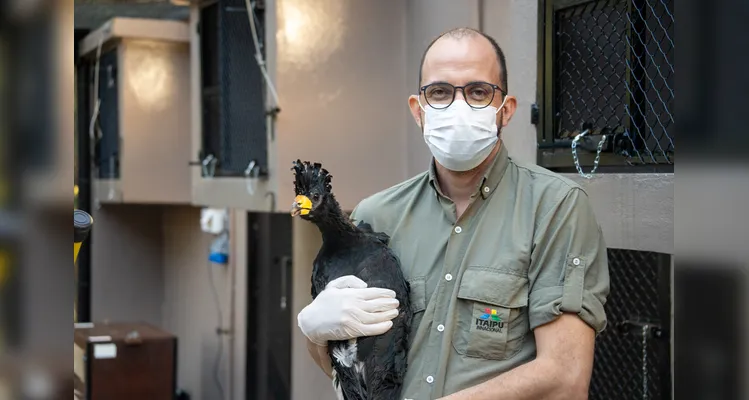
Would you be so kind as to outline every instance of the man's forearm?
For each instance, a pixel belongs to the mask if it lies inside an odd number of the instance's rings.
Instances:
[[[537,359],[480,384],[442,398],[439,400],[487,400],[491,399],[514,400],[557,399],[562,400],[575,399],[587,399],[588,379],[574,376],[558,363]]]
[[[308,339],[306,339],[308,352],[315,362],[322,370],[326,375],[332,379],[332,362],[328,354],[327,347],[319,346],[312,342]]]

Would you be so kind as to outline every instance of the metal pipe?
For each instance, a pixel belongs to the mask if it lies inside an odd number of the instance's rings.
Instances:
[[[539,143],[538,145],[538,149],[548,149],[567,148],[571,148],[572,140],[557,140],[547,143]]]
[[[92,210],[92,193],[91,186],[92,170],[91,143],[88,130],[89,121],[91,115],[90,108],[91,94],[89,80],[89,74],[91,70],[90,64],[82,59],[78,53],[78,41],[88,34],[90,30],[75,30],[75,60],[77,67],[77,140],[78,194],[76,208],[91,214]],[[87,237],[87,244],[80,249],[76,266],[77,272],[76,283],[76,322],[90,322],[91,316],[91,309],[90,302],[91,294],[90,279],[92,246],[94,241],[92,237]]]
[[[228,351],[229,355],[228,359],[229,363],[228,368],[228,372],[229,400],[234,400],[234,380],[235,348],[236,322],[235,301],[236,283],[237,257],[236,244],[237,246],[236,235],[235,210],[229,210],[228,215],[229,219],[228,223],[229,227],[230,253],[229,261],[230,275],[230,292],[229,323]]]

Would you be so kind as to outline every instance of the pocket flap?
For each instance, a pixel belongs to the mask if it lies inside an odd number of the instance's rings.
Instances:
[[[426,286],[424,277],[420,277],[418,278],[413,278],[408,280],[409,285],[410,289],[410,296],[411,308],[414,313],[420,312],[425,310],[426,306]]]
[[[500,270],[495,268],[474,266],[469,268],[464,272],[459,287],[458,298],[486,303],[508,308],[516,308],[528,306],[528,278]]]

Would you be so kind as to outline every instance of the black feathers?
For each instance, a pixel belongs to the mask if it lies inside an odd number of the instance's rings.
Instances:
[[[296,195],[305,194],[309,193],[313,188],[318,188],[328,193],[330,193],[332,189],[331,183],[332,177],[326,169],[322,168],[321,163],[316,163],[312,164],[308,161],[303,162],[300,160],[296,160],[293,164],[292,170],[296,178],[294,182]]]

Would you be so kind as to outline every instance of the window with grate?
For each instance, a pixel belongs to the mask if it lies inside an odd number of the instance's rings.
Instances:
[[[264,15],[261,3],[255,8],[254,14],[249,14],[244,0],[219,0],[211,2],[205,0],[201,5],[199,30],[201,54],[202,123],[202,148],[198,157],[203,160],[212,155],[216,161],[212,168],[214,176],[243,176],[250,163],[254,161],[261,170],[267,169],[267,140],[264,84],[262,74],[255,58],[255,47],[249,18],[253,16],[257,30],[261,53],[264,53]]]
[[[605,308],[607,319],[607,327],[596,339],[595,357],[589,395],[590,400],[671,399],[671,292],[671,255],[659,253],[624,249],[608,249],[610,291]]]
[[[672,170],[674,161],[674,0],[543,0],[540,44],[542,51],[539,67],[539,97],[538,128],[539,164],[548,168],[564,170],[574,166],[571,146],[574,139],[579,136],[576,148],[581,167],[592,167],[604,134],[606,139],[600,147],[600,171],[615,170],[622,172],[646,169]]]

